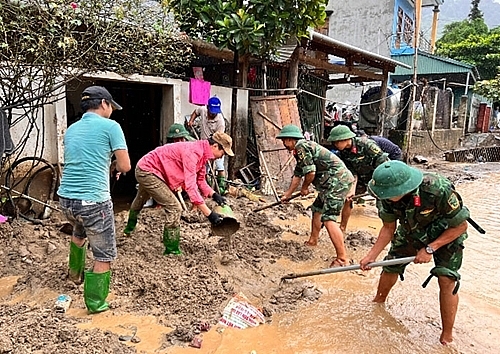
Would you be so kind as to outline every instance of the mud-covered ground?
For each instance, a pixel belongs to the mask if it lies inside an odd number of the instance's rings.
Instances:
[[[311,249],[296,241],[280,239],[283,231],[308,234],[288,226],[273,225],[272,219],[292,219],[307,212],[301,204],[290,203],[259,213],[251,212],[258,204],[247,199],[229,197],[229,201],[241,228],[229,238],[212,236],[210,223],[195,213],[185,213],[182,223],[182,256],[164,256],[161,238],[163,226],[162,209],[148,208],[141,213],[138,227],[130,237],[121,236],[128,212],[121,212],[116,215],[118,258],[112,265],[111,310],[115,314],[154,315],[158,323],[174,329],[164,340],[163,347],[186,344],[199,332],[201,323],[217,324],[223,308],[235,293],[242,290],[254,300],[270,321],[273,313],[294,310],[301,302],[317,300],[322,293],[305,282],[298,281],[281,288],[278,274],[268,275],[267,269],[282,257],[298,263],[312,258],[313,253]],[[0,339],[0,353],[25,353],[56,348],[58,353],[73,353],[80,347],[88,348],[81,352],[102,353],[126,353],[134,350],[123,345],[114,334],[96,329],[89,332],[76,329],[74,325],[85,320],[54,312],[54,305],[56,294],[69,294],[73,300],[71,307],[84,309],[83,287],[74,285],[66,276],[69,236],[60,230],[66,221],[60,213],[54,211],[49,219],[44,221],[44,225],[34,225],[21,219],[0,225],[0,278],[11,276],[19,277],[11,293],[0,299],[0,325],[2,332]],[[92,266],[90,249],[87,253],[87,268]],[[36,296],[46,290],[55,296]],[[34,297],[36,301],[25,302],[19,299]],[[101,342],[93,348],[90,342]]]
[[[140,216],[138,227],[130,237],[121,236],[127,215],[126,211],[116,213],[118,259],[113,264],[110,303],[112,314],[154,315],[160,324],[173,329],[164,339],[160,350],[172,345],[187,345],[199,331],[204,323],[217,324],[223,308],[234,294],[241,291],[250,298],[255,305],[261,308],[269,322],[274,313],[292,311],[306,302],[316,301],[321,295],[320,291],[305,281],[295,280],[284,287],[280,285],[280,274],[272,271],[279,259],[286,259],[298,263],[310,260],[314,255],[313,251],[298,241],[282,239],[283,232],[290,232],[308,238],[308,227],[296,228],[292,222],[283,226],[274,220],[293,220],[299,216],[311,214],[300,202],[283,205],[258,213],[251,211],[260,204],[244,198],[228,197],[229,202],[241,227],[231,238],[211,236],[211,227],[207,220],[194,213],[185,213],[182,223],[182,256],[164,256],[161,238],[163,226],[162,209],[145,208]],[[19,277],[12,290],[0,300],[0,353],[45,353],[53,351],[59,353],[127,353],[136,351],[121,342],[116,334],[98,329],[84,330],[76,328],[77,324],[88,320],[54,312],[54,304],[57,294],[68,294],[74,299],[70,307],[84,309],[82,285],[76,286],[66,278],[69,236],[60,230],[66,221],[60,213],[55,212],[41,225],[34,225],[21,219],[0,225],[0,278],[15,276]],[[420,166],[424,170],[439,171],[457,183],[481,177],[489,165],[471,164],[450,164],[440,161],[434,161]],[[345,241],[348,249],[369,248],[377,235],[363,231],[347,233]],[[92,265],[90,250],[87,255],[87,269]],[[36,296],[44,291],[54,296]]]

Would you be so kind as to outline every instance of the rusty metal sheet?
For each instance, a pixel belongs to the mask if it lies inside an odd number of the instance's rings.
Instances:
[[[250,97],[250,102],[257,145],[257,149],[263,153],[270,174],[273,178],[275,186],[278,190],[283,191],[287,189],[290,183],[295,165],[294,161],[290,162],[290,153],[284,147],[281,140],[275,139],[283,125],[294,124],[301,127],[296,95],[284,95],[281,96]],[[261,166],[264,164],[260,160]]]

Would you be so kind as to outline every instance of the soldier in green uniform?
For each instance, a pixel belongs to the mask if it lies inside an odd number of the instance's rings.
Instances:
[[[317,245],[320,231],[323,222],[336,251],[336,257],[329,266],[343,266],[348,264],[347,256],[344,245],[343,234],[336,221],[345,201],[347,194],[350,190],[354,181],[354,177],[341,160],[334,154],[315,142],[305,140],[300,128],[294,125],[286,125],[280,132],[277,138],[282,140],[283,144],[288,150],[293,152],[297,163],[294,172],[294,176],[288,189],[281,198],[282,202],[286,202],[304,179],[301,188],[301,195],[309,195],[309,185],[313,184],[318,192],[318,195],[312,206],[313,214],[310,239],[305,244],[312,246]]]
[[[372,140],[365,137],[357,137],[346,125],[339,125],[331,130],[328,141],[332,142],[339,152],[338,154],[341,159],[355,176],[356,180],[354,186],[347,196],[347,200],[342,209],[340,227],[342,231],[346,230],[347,224],[350,217],[353,206],[352,198],[354,195],[366,192],[366,185],[372,177],[373,172],[377,166],[389,160],[387,153],[383,152],[377,144]]]
[[[424,173],[399,161],[389,161],[377,167],[368,186],[369,191],[382,202],[378,203],[379,215],[383,222],[377,241],[369,252],[360,262],[362,270],[371,269],[366,265],[374,261],[389,242],[392,244],[386,259],[415,256],[414,263],[429,263],[433,257],[435,266],[431,269],[429,278],[423,283],[424,288],[433,276],[437,277],[440,290],[439,296],[442,324],[440,342],[444,345],[451,342],[453,338],[452,334],[458,303],[458,291],[460,276],[458,271],[462,263],[463,243],[467,236],[467,220],[470,216],[460,197],[449,180],[437,174],[431,173]],[[407,264],[384,267],[379,281],[377,293],[373,301],[383,303],[391,289],[397,281],[398,275],[402,276]],[[396,221],[400,222],[396,229]]]

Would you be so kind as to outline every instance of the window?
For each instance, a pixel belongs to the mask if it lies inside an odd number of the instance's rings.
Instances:
[[[400,7],[398,7],[398,17],[396,31],[395,48],[399,49],[401,47],[401,43],[403,28],[403,23],[404,13],[402,8]]]
[[[413,34],[414,30],[413,23],[413,19],[409,17],[409,16],[405,14],[404,17],[404,28],[403,41],[408,45],[412,46],[413,40]]]

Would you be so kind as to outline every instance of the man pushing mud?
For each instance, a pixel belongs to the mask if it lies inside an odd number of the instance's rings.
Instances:
[[[459,300],[457,292],[459,287],[460,276],[458,272],[462,263],[463,243],[467,236],[467,221],[470,215],[468,209],[464,206],[460,197],[449,180],[437,174],[431,173],[424,173],[399,161],[388,161],[376,168],[368,185],[369,192],[381,201],[377,205],[383,224],[376,242],[367,255],[359,263],[363,270],[371,269],[368,264],[375,261],[387,244],[392,243],[389,252],[385,259],[389,259],[415,256],[414,263],[429,263],[433,257],[435,266],[431,271],[431,276],[423,283],[424,288],[433,276],[437,276],[440,291],[439,296],[442,324],[442,332],[439,341],[444,345],[450,343],[453,339],[452,333]],[[397,278],[403,274],[407,264],[383,267],[374,302],[384,303]],[[400,221],[397,228],[396,221]]]
[[[285,125],[276,138],[282,140],[284,146],[295,155],[296,163],[293,180],[281,199],[285,203],[303,180],[300,193],[304,196],[310,194],[309,187],[312,183],[318,191],[318,195],[312,206],[313,214],[310,239],[305,244],[316,247],[323,222],[336,251],[336,258],[332,261],[330,266],[343,266],[348,264],[342,231],[336,221],[343,207],[346,197],[354,182],[354,177],[341,160],[337,156],[320,145],[312,141],[305,140],[300,128],[294,125]]]

